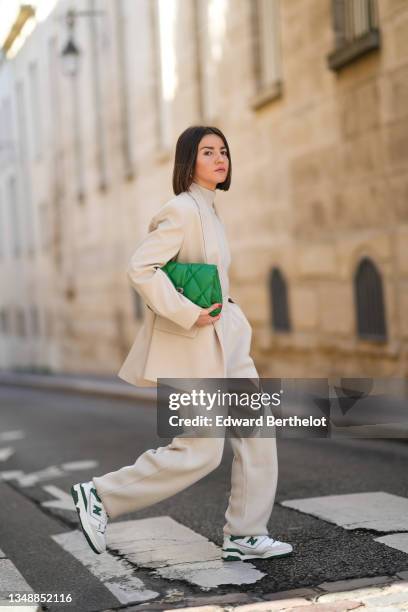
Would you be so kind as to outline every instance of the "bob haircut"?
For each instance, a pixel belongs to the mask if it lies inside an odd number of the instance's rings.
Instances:
[[[224,135],[218,128],[209,126],[190,126],[180,134],[176,146],[174,167],[173,174],[173,190],[176,195],[188,190],[193,180],[194,173],[198,150],[199,143],[204,136],[208,134],[214,134],[219,136],[223,141],[226,148],[229,161],[229,166],[227,175],[224,181],[216,185],[216,189],[228,191],[231,181],[231,160],[229,147],[226,139]]]

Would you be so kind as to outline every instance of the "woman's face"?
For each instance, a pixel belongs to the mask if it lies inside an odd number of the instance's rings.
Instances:
[[[217,134],[207,134],[201,140],[198,146],[197,156],[193,180],[207,188],[214,190],[217,184],[225,181],[229,167],[229,160],[227,154],[227,150],[222,139]]]

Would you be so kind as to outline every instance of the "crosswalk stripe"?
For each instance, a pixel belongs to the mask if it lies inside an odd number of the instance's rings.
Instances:
[[[15,478],[18,482],[19,486],[24,487],[32,486],[38,483],[39,481],[59,477],[66,475],[66,473],[57,466],[50,466],[46,468],[29,474],[24,474]]]
[[[56,499],[46,501],[41,503],[42,506],[50,508],[56,508],[76,512],[76,509],[73,500],[72,496],[64,491],[58,487],[53,485],[47,485],[42,487],[45,491]]]
[[[9,457],[13,455],[14,453],[15,452],[13,447],[7,447],[0,449],[0,461],[5,461],[9,459]]]
[[[8,560],[4,552],[0,550],[0,607],[2,611],[14,610],[17,608],[23,612],[36,612],[40,610],[40,608],[37,604],[21,606],[16,604],[12,605],[11,601],[8,595],[12,594],[16,595],[21,594],[35,593],[33,590],[9,558]]]
[[[400,496],[380,491],[376,492],[357,493],[288,500],[280,502],[281,506],[289,507],[333,523],[347,529],[365,529],[383,532],[392,531],[408,531],[408,499]]]
[[[389,535],[379,537],[373,539],[376,541],[384,544],[390,547],[408,554],[408,533],[394,533]]]
[[[0,472],[0,480],[12,480],[18,478],[24,474],[21,470],[6,470],[8,471],[4,471]]]
[[[67,462],[60,465],[63,470],[69,471],[84,470],[97,468],[99,464],[97,460],[83,460],[81,461],[77,461]]]
[[[214,588],[221,584],[248,584],[256,582],[267,574],[258,570],[251,564],[246,561],[225,562],[221,558],[221,552],[220,548],[203,536],[197,533],[168,516],[161,516],[151,518],[118,522],[108,524],[107,532],[107,543],[109,548],[116,550],[127,558],[131,563],[148,568],[155,568],[155,574],[170,580],[184,580],[205,588]]]
[[[127,604],[146,601],[158,597],[159,593],[145,588],[144,583],[140,579],[133,575],[134,570],[126,561],[116,558],[107,551],[101,554],[97,555],[91,550],[84,537],[81,531],[76,530],[74,531],[51,536],[53,540],[57,543],[65,550],[71,554],[79,561],[97,578],[98,578],[120,603]]]
[[[2,432],[0,434],[0,442],[8,441],[13,441],[21,439],[25,437],[25,433],[21,430],[14,430],[10,431]]]
[[[62,466],[53,465],[37,471],[26,474],[19,470],[13,470],[0,472],[0,479],[5,480],[16,480],[19,486],[24,487],[32,486],[37,484],[41,481],[66,476],[69,471],[80,470],[94,468],[99,464],[94,460],[84,460],[82,461],[68,462],[61,465]],[[0,449],[0,462],[1,460],[1,451]]]

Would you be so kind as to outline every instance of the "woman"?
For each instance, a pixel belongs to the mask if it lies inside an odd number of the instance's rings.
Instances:
[[[173,178],[174,195],[153,217],[149,225],[148,234],[139,244],[129,262],[128,275],[131,283],[147,304],[145,320],[118,375],[126,381],[138,386],[155,386],[158,378],[259,378],[250,353],[251,327],[241,309],[229,296],[228,271],[230,256],[225,233],[214,204],[216,189],[228,191],[231,180],[231,161],[228,143],[220,130],[214,127],[192,126],[185,130],[177,140]],[[101,554],[106,548],[105,530],[109,519],[152,505],[186,488],[216,468],[222,460],[224,437],[191,437],[177,436],[167,446],[147,450],[131,465],[73,486],[71,490],[84,534],[93,551]],[[274,504],[278,470],[275,438],[238,437],[230,439],[234,454],[231,478],[231,489],[227,511],[222,556],[223,560],[241,560],[289,555],[292,551],[292,546],[269,537],[267,525]],[[220,313],[214,317],[209,314],[219,303],[203,309],[178,292],[161,267],[174,257],[180,262],[204,262],[218,265],[223,299]]]

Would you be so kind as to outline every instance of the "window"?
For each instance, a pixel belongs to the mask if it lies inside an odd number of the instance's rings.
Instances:
[[[25,313],[22,307],[17,307],[15,312],[16,316],[16,334],[21,337],[27,336],[25,335],[27,334]]]
[[[368,258],[363,258],[358,267],[354,279],[354,290],[357,320],[357,332],[360,338],[371,340],[386,340],[386,330],[384,306],[382,282],[381,275],[372,261]]]
[[[200,115],[206,122],[219,120],[219,98],[222,94],[222,82],[220,72],[220,64],[223,53],[223,45],[225,40],[228,15],[228,4],[226,0],[196,0],[195,9],[195,25],[197,45],[197,70],[199,87]]]
[[[44,251],[47,250],[51,243],[51,233],[49,213],[49,204],[45,201],[41,201],[38,207],[39,225],[41,247]]]
[[[28,136],[27,103],[26,89],[22,79],[15,84],[18,130],[18,151],[21,162],[18,176],[19,194],[19,205],[21,213],[20,221],[21,227],[21,232],[24,236],[24,244],[26,251],[31,255],[34,251],[34,218],[32,202],[32,196],[31,175],[29,163],[30,153],[30,142]]]
[[[375,49],[378,49],[380,45],[380,36],[378,26],[378,15],[377,0],[332,0],[332,12],[333,26],[335,37],[335,50],[328,57],[328,65],[333,70],[338,70],[342,67],[352,62],[359,57]]]
[[[101,65],[100,36],[98,18],[91,17],[88,21],[90,32],[90,41],[92,66],[90,84],[91,82],[94,110],[93,115],[94,131],[96,150],[96,161],[98,169],[98,186],[101,191],[106,190],[107,186],[106,150],[105,135],[105,128],[106,123],[104,98],[102,90],[102,74]],[[96,11],[96,0],[89,0],[89,10],[91,14]]]
[[[13,256],[19,257],[21,253],[21,235],[20,214],[16,180],[14,176],[10,176],[8,182],[8,198],[9,212],[11,224],[11,230],[12,252]]]
[[[37,160],[41,159],[42,151],[42,121],[39,80],[38,67],[36,62],[31,62],[29,65],[29,80],[30,90],[31,112],[31,116],[32,138],[34,159]]]
[[[38,337],[40,332],[39,318],[38,307],[35,305],[31,305],[30,308],[31,330],[31,334],[34,336]]]
[[[130,96],[130,90],[129,65],[131,61],[128,50],[129,35],[132,35],[129,17],[126,13],[129,8],[129,4],[120,1],[114,3],[113,6],[115,13],[116,31],[117,51],[117,65],[119,85],[118,95],[120,99],[120,114],[121,144],[121,150],[123,158],[123,165],[125,178],[129,180],[133,178],[135,173],[134,164],[134,156],[132,144],[133,123],[134,117],[130,109],[134,107],[134,103]]]
[[[254,76],[255,82],[255,96],[252,102],[253,108],[258,108],[281,94],[281,60],[280,37],[279,14],[279,0],[253,0],[250,5],[251,6],[252,36],[253,43],[252,47]]]
[[[11,101],[9,97],[2,100],[0,118],[0,163],[8,163],[14,160],[15,153],[15,147],[13,129],[13,119]]]
[[[171,146],[172,130],[172,103],[175,95],[177,84],[176,47],[176,14],[177,4],[176,0],[155,0],[152,4],[153,11],[154,53],[155,67],[154,72],[156,80],[155,85],[155,96],[157,112],[157,118],[156,129],[159,152],[168,152]]]
[[[45,312],[45,335],[47,338],[51,338],[53,334],[54,330],[53,328],[54,324],[54,320],[52,311],[50,309],[46,309]]]
[[[279,269],[273,268],[270,273],[269,280],[269,286],[271,310],[271,324],[274,330],[280,332],[287,332],[291,331],[291,326],[289,316],[288,302],[286,281]]]
[[[83,125],[85,118],[82,111],[82,102],[81,97],[82,89],[80,81],[81,75],[77,74],[70,79],[71,83],[72,107],[72,122],[73,144],[76,190],[76,196],[79,203],[83,204],[85,200],[85,173],[84,152]]]
[[[9,333],[9,328],[8,313],[6,307],[2,307],[0,311],[0,331],[5,335]]]

